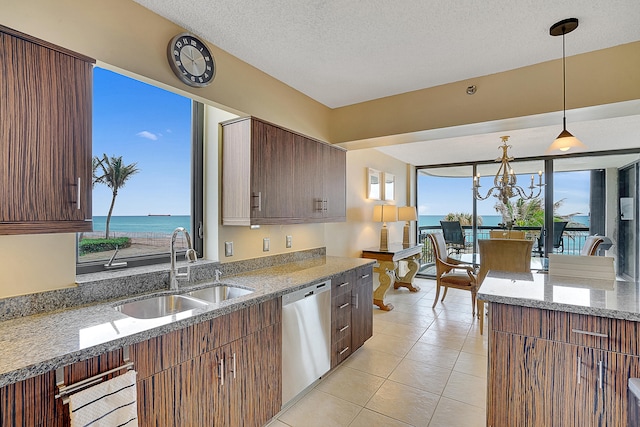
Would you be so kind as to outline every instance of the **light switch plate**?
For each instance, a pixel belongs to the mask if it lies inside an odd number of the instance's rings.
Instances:
[[[291,248],[292,246],[292,237],[291,235],[287,235],[286,238],[286,248]]]
[[[225,255],[226,257],[230,257],[233,256],[233,242],[225,242]]]
[[[270,250],[270,239],[268,238],[264,238],[263,241],[263,251],[266,252]]]

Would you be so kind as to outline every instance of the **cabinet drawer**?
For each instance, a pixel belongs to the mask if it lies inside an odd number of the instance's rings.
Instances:
[[[545,339],[598,349],[613,351],[633,355],[640,355],[639,330],[640,323],[631,321],[580,314],[492,303],[491,325],[494,330]]]
[[[336,342],[336,344],[332,346],[333,348],[334,355],[333,355],[336,359],[337,364],[339,364],[347,358],[351,353],[351,337],[347,336],[341,340]]]
[[[344,273],[332,279],[332,296],[338,296],[344,294],[350,294],[351,290],[353,286],[353,274]]]
[[[356,286],[358,286],[363,285],[363,284],[368,282],[372,282],[373,267],[372,265],[368,265],[366,266],[360,267],[356,269]]]

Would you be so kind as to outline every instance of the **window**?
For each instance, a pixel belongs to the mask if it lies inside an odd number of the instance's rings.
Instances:
[[[173,230],[181,226],[190,233],[196,249],[201,257],[202,242],[199,237],[202,212],[201,176],[202,172],[202,126],[203,106],[187,98],[96,66],[94,70],[93,101],[93,157],[94,161],[93,214],[93,233],[78,233],[78,273],[102,270],[114,255],[111,266],[126,262],[130,266],[168,261],[169,244]],[[183,235],[179,234],[177,247],[184,250],[187,246]]]

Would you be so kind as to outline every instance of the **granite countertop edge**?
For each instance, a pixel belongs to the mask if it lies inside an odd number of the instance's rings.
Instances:
[[[0,322],[0,359],[6,367],[8,359],[9,368],[0,366],[0,387],[14,383],[108,352],[221,316],[228,314],[246,307],[261,303],[300,289],[317,282],[328,280],[344,272],[360,267],[375,264],[374,260],[369,259],[325,256],[322,263],[316,265],[312,262],[305,268],[306,262],[293,262],[255,270],[223,278],[220,284],[254,289],[254,293],[208,306],[189,317],[162,325],[150,327],[135,333],[82,348],[65,348],[48,351],[42,345],[42,338],[37,330],[30,330],[30,324],[35,328],[44,323],[43,334],[59,333],[73,336],[80,329],[73,331],[63,331],[53,324],[78,324],[82,316],[103,318],[105,323],[127,317],[112,308],[123,302],[147,298],[152,296],[173,293],[177,291],[164,290],[111,301],[98,303],[83,307],[77,307],[4,321]],[[29,360],[18,359],[15,348],[33,349],[34,345],[40,352]],[[179,288],[177,294],[212,285],[212,281]],[[21,336],[20,331],[29,330],[27,337]]]
[[[477,298],[486,302],[491,302],[510,305],[541,309],[581,314],[623,320],[636,321],[640,321],[640,313],[601,307],[595,307],[555,302],[545,301],[521,297],[503,296],[492,294],[484,294],[478,291]]]

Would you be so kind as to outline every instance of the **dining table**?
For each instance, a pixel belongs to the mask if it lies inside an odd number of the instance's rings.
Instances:
[[[479,267],[481,264],[480,253],[461,253],[459,254],[455,253],[449,255],[450,258],[455,259],[463,263],[472,265],[475,267]],[[548,259],[546,258],[535,256],[531,256],[531,270],[534,271],[544,272],[548,270]]]

